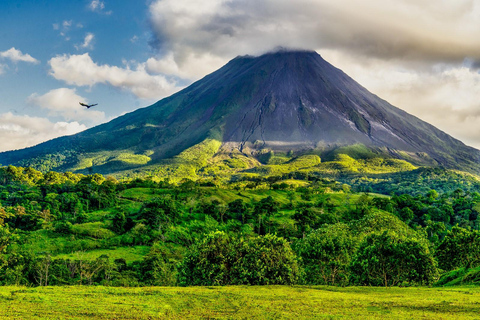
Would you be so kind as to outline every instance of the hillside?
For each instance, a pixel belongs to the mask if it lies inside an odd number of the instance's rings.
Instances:
[[[353,146],[361,146],[362,151],[358,158],[372,157],[402,159],[416,165],[439,166],[476,173],[480,172],[480,152],[468,146],[421,120],[393,106],[368,91],[342,72],[321,58],[315,51],[281,51],[256,57],[248,56],[237,57],[223,67],[181,91],[148,107],[140,109],[75,135],[58,138],[27,149],[0,153],[0,163],[35,167],[44,172],[51,170],[109,174],[114,173],[120,175],[147,170],[151,173],[161,175],[169,171],[188,170],[198,172],[215,156],[236,159],[240,158],[248,162],[247,168],[258,166],[263,154],[271,153],[283,155],[290,154],[290,159],[307,154],[315,154],[326,160],[336,160],[336,155],[346,153]],[[190,159],[202,158],[192,166]]]
[[[118,181],[111,177],[51,172],[44,174],[33,169],[9,166],[0,168],[0,285],[49,286],[53,285],[160,286],[265,285],[278,284],[392,286],[432,285],[440,279],[437,285],[478,284],[480,248],[480,181],[438,169],[410,174],[418,180],[409,183],[407,174],[401,172],[408,185],[400,185],[392,178],[388,195],[362,192],[365,186],[374,190],[378,181],[362,179],[362,185],[352,186],[333,180],[298,174],[291,177],[266,176],[260,179],[236,181],[218,185],[206,180],[185,180],[179,185],[145,179]],[[381,178],[387,183],[388,173]]]

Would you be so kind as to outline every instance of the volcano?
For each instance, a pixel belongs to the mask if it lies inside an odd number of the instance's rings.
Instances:
[[[236,151],[252,157],[264,150],[295,153],[316,152],[324,154],[341,147],[360,144],[386,156],[406,160],[421,165],[442,166],[476,173],[480,173],[480,151],[466,145],[431,125],[395,107],[368,91],[343,72],[330,64],[314,51],[292,51],[285,50],[257,56],[239,56],[221,68],[179,92],[148,107],[137,110],[75,135],[62,137],[25,149],[0,153],[0,164],[29,165],[43,170],[78,171],[95,168],[94,172],[109,173],[126,169],[158,164],[209,138],[221,142],[224,150]]]

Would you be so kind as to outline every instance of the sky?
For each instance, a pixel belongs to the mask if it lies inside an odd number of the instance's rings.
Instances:
[[[24,148],[59,136],[74,134],[164,98],[219,68],[238,55],[258,55],[279,47],[314,50],[372,92],[396,106],[430,123],[467,144],[480,150],[480,0],[219,0],[1,0],[0,6],[0,151]],[[99,104],[89,109],[80,106],[79,102]]]

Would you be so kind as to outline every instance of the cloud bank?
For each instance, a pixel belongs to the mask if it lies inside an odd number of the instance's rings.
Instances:
[[[79,104],[79,102],[87,102],[86,99],[76,94],[75,89],[63,88],[58,88],[50,91],[43,95],[33,94],[27,99],[29,103],[40,107],[47,110],[49,116],[59,116],[68,121],[88,121],[92,124],[98,124],[105,120],[105,116],[104,112],[90,109],[87,109]]]
[[[15,115],[10,112],[6,113],[0,115],[0,136],[2,137],[2,141],[0,145],[0,151],[14,150],[29,147],[60,136],[75,134],[86,129],[87,127],[77,122],[58,122],[54,123],[45,118]]]
[[[169,81],[162,75],[152,75],[147,72],[144,64],[137,64],[136,69],[132,70],[129,66],[122,68],[116,66],[104,65],[99,65],[93,61],[89,54],[87,53],[80,55],[60,55],[53,58],[48,62],[51,68],[50,75],[59,80],[62,80],[71,85],[82,86],[92,86],[99,83],[129,91],[139,98],[149,99],[160,98],[171,94],[179,89],[174,83]]]
[[[480,39],[477,35],[480,28],[480,2],[470,0],[445,0],[440,2],[428,3],[409,0],[365,0],[361,2],[354,0],[299,0],[295,1],[283,0],[208,0],[200,2],[192,0],[179,1],[173,0],[160,0],[151,4],[150,8],[152,29],[155,36],[153,43],[167,59],[173,54],[173,60],[181,67],[190,59],[201,59],[205,56],[212,55],[229,59],[236,54],[254,54],[264,52],[278,46],[311,49],[333,49],[349,51],[353,54],[384,59],[398,59],[428,62],[461,62],[468,57],[480,62]]]

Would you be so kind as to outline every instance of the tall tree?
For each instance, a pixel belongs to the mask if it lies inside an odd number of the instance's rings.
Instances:
[[[361,285],[385,286],[385,287],[403,284],[429,284],[433,282],[438,274],[437,265],[432,253],[429,248],[425,239],[409,237],[390,231],[385,231],[381,233],[373,233],[367,236],[360,245],[353,259],[350,267],[352,274],[351,278],[354,284]]]

